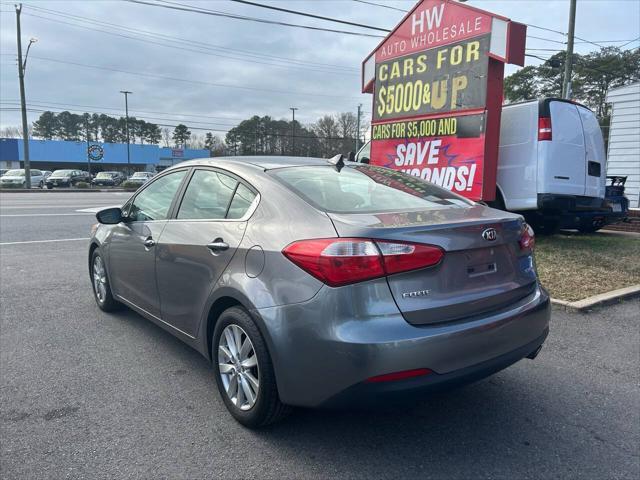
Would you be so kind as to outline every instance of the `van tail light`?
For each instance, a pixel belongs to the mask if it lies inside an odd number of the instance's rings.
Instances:
[[[552,141],[552,126],[550,117],[540,117],[538,124],[538,141]]]
[[[440,247],[429,245],[413,243],[354,238],[335,238],[331,239],[316,239],[296,241],[287,246],[282,252],[292,262],[327,285],[337,287],[398,273],[434,266],[442,260],[444,252]]]
[[[522,232],[519,241],[520,249],[524,251],[533,251],[535,244],[535,236],[534,231],[531,226],[524,222]]]

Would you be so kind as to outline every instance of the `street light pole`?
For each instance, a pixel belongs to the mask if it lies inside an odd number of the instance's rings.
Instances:
[[[565,60],[565,65],[562,97],[566,99],[570,99],[572,94],[571,81],[573,58],[574,40],[576,9],[576,0],[571,0],[570,5],[570,11],[568,33],[567,50]]]
[[[129,177],[131,174],[130,150],[130,144],[129,127],[128,122],[129,124],[128,107],[128,95],[133,93],[130,91],[120,91],[120,93],[123,93],[125,98],[125,125],[127,144],[127,162],[128,168],[127,168]]]
[[[355,147],[355,151],[356,155],[358,153],[359,145],[360,123],[361,121],[361,112],[362,104],[359,104],[357,108],[357,127],[356,134]]]
[[[31,45],[38,40],[31,37],[23,62],[22,55],[21,28],[20,17],[22,8],[22,4],[16,5],[17,37],[18,67],[21,104],[21,112],[23,143],[23,152],[25,176],[25,188],[31,189],[31,175],[29,149],[29,143],[25,91],[24,78],[28,55]]]
[[[295,155],[295,111],[299,109],[295,107],[289,107],[292,112],[292,156]]]

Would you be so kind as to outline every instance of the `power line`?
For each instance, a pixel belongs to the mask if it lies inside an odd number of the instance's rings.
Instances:
[[[630,44],[635,42],[639,40],[640,40],[640,37],[638,37],[620,46],[619,47],[619,48],[623,48]]]
[[[607,40],[597,42],[593,41],[580,37],[573,35],[577,39],[582,41],[578,43],[585,43],[600,47],[601,48],[606,48],[599,43],[615,43],[619,41]],[[529,27],[562,35],[566,37],[568,34],[559,30],[556,30],[532,24],[524,23]],[[365,3],[371,5],[387,8],[394,8],[392,9],[405,12],[405,13],[410,11],[406,10],[379,4],[372,2],[365,1],[361,0],[352,0],[359,3]],[[530,35],[527,35],[528,38],[559,43],[566,43],[544,38]]]
[[[52,106],[48,104],[44,104],[35,102],[29,102],[28,105],[32,107],[41,108],[51,108],[48,111],[58,110],[63,111],[87,113],[103,114],[108,115],[113,115],[113,113],[107,114],[101,111],[82,109],[82,110],[60,106]],[[229,126],[234,127],[236,124],[212,122],[212,123],[201,121],[191,120],[187,120],[176,118],[170,118],[147,116],[143,116],[148,119],[164,121],[173,121],[201,124],[223,126]],[[10,105],[16,103],[6,102],[0,102],[0,104],[6,104]],[[5,107],[9,109],[14,107]],[[54,113],[60,113],[59,111]],[[143,119],[142,117],[137,119]]]
[[[408,11],[403,9],[391,6],[363,0],[352,0],[355,2],[379,7],[402,12],[407,13]]]
[[[191,117],[221,120],[244,120],[237,117],[221,117],[205,115],[170,112],[149,111],[137,110],[130,110],[131,113],[143,114],[156,114],[173,116],[184,117]],[[33,105],[37,104],[66,106],[88,108],[103,110],[108,110],[121,111],[122,107],[110,107],[68,103],[55,102],[46,100],[33,100],[29,103]],[[0,101],[0,104],[6,103],[15,104],[19,102],[15,100],[13,101]]]
[[[355,140],[351,137],[342,137],[322,136],[314,134],[315,135],[295,135],[295,138],[317,139],[330,140]],[[233,129],[225,129],[193,126],[191,124],[187,125],[190,130],[195,130],[217,132],[227,133]],[[272,131],[264,131],[257,130],[261,137],[282,137],[291,138],[291,133],[275,133]],[[21,108],[5,107],[0,107],[0,111],[19,111]],[[152,122],[156,125],[163,127],[174,127],[178,126],[174,124],[159,123]],[[37,113],[43,113],[47,111],[39,109],[27,108],[27,111]],[[53,112],[57,114],[61,112]],[[168,121],[172,121],[171,119],[167,119]],[[204,123],[202,122],[194,122],[197,123]]]
[[[41,60],[85,68],[109,71],[150,78],[203,85],[210,86],[263,92],[287,95],[294,95],[330,98],[344,98],[357,99],[358,97],[301,92],[277,90],[226,84],[215,83],[195,80],[151,74],[147,73],[137,72],[116,68],[93,65],[77,62],[69,61],[37,56],[33,56],[29,57]]]
[[[375,38],[384,38],[384,36],[358,32],[330,29],[308,25],[290,23],[270,20],[253,17],[249,17],[201,8],[188,5],[171,2],[165,2],[162,4],[139,0],[125,0],[131,3],[163,8],[208,15],[267,24],[292,27],[334,33]]]
[[[352,22],[318,15],[274,6],[270,5],[266,5],[246,0],[229,0],[236,3],[249,5],[261,8],[283,12],[296,15],[318,19],[326,21],[369,29],[385,32],[390,32],[390,30],[388,29]]]
[[[320,70],[320,67],[312,66],[307,67],[303,65],[293,64],[289,64],[283,65],[275,63],[262,61],[253,59],[240,58],[202,50],[201,47],[191,48],[175,45],[163,43],[146,39],[109,31],[97,29],[89,26],[76,24],[53,18],[49,18],[31,13],[24,13],[26,15],[83,29],[134,40],[146,43],[184,51],[188,51],[196,53],[239,61],[248,62],[252,64],[259,64],[283,68],[296,68],[318,73],[327,73],[327,69]],[[345,70],[334,70],[328,73],[339,75],[359,75]]]
[[[349,70],[359,70],[358,68],[342,65],[314,62],[285,57],[258,52],[234,48],[223,45],[218,45],[185,38],[168,35],[112,23],[99,19],[82,16],[74,15],[29,4],[28,7],[39,12],[80,21],[84,23],[92,23],[99,26],[103,26],[107,25],[125,31],[142,35],[174,40],[177,42],[186,44],[206,47],[215,50],[226,52],[228,51],[260,59],[269,58],[285,62],[289,62],[298,64]]]

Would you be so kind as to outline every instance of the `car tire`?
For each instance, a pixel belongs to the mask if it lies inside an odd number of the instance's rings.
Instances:
[[[94,293],[94,297],[99,308],[106,312],[110,312],[118,310],[122,308],[122,304],[116,301],[113,297],[104,261],[97,247],[92,254],[90,271],[92,288]]]
[[[233,307],[224,311],[219,317],[212,335],[212,359],[218,389],[227,409],[238,422],[249,428],[259,428],[280,421],[290,413],[291,408],[280,401],[272,362],[265,342],[255,322],[243,307]],[[231,352],[228,335],[230,335],[233,345],[238,337],[240,345],[245,346],[248,339],[250,346],[238,350],[245,350],[244,355],[240,352]],[[231,356],[225,354],[221,347],[225,348]],[[251,402],[251,393],[254,393],[254,402]]]
[[[42,181],[40,181],[39,186],[40,189],[44,189],[44,182]]]

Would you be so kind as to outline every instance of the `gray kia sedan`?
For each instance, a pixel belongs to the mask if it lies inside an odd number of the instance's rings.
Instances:
[[[142,187],[121,207],[99,211],[89,250],[90,277],[98,306],[107,312],[126,305],[173,334],[212,361],[218,389],[230,413],[245,426],[256,427],[281,419],[292,406],[315,407],[358,403],[374,399],[385,402],[476,380],[498,371],[525,357],[535,358],[547,336],[550,314],[549,297],[538,282],[533,255],[534,234],[520,216],[483,206],[420,179],[380,167],[333,160],[285,157],[236,157],[225,159],[188,161],[165,170]]]

